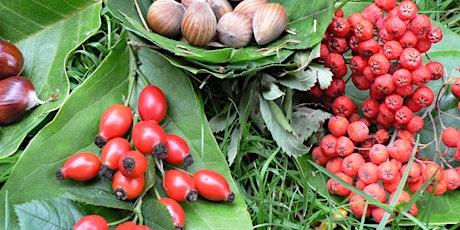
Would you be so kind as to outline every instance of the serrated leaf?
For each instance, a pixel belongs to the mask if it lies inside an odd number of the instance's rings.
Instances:
[[[277,99],[284,95],[284,93],[275,82],[269,81],[271,82],[265,82],[267,83],[263,84],[263,89],[262,94],[265,99],[270,101],[273,100]]]
[[[318,76],[311,71],[299,70],[290,73],[281,78],[278,78],[279,83],[287,87],[298,90],[302,91],[306,91],[313,87],[317,81]]]
[[[10,1],[6,0],[0,0],[0,22],[0,38],[11,41],[17,45],[24,57],[24,68],[21,75],[30,79],[34,85],[39,98],[45,100],[55,93],[59,94],[56,101],[36,107],[19,122],[14,124],[2,127],[0,134],[0,159],[13,154],[30,131],[45,120],[47,114],[59,108],[67,98],[69,91],[69,81],[65,72],[66,61],[68,53],[92,35],[100,26],[100,19],[101,1],[85,0],[75,2],[71,4],[58,4],[52,1],[44,0],[31,1],[25,0]]]
[[[275,115],[271,113],[270,107],[268,101],[264,100],[263,96],[259,94],[260,111],[264,121],[273,138],[280,147],[290,156],[300,156],[305,154],[309,152],[310,147],[304,145],[294,134],[287,131],[281,127],[275,118]]]
[[[322,110],[317,109],[313,109],[305,106],[298,106],[293,113],[293,115],[291,123],[296,135],[299,140],[304,141],[308,139],[317,131],[321,128],[325,121],[331,117],[331,114]]]
[[[325,89],[329,87],[332,81],[333,74],[332,73],[328,68],[317,66],[310,65],[308,70],[306,70],[307,74],[311,77],[312,77],[316,78],[318,83],[319,83],[320,88],[324,90]]]
[[[278,124],[279,125],[285,130],[288,132],[293,133],[294,130],[289,123],[289,122],[286,118],[283,112],[277,104],[273,101],[268,101],[268,105],[271,113]]]
[[[81,205],[69,199],[59,197],[54,199],[44,200],[34,200],[30,202],[22,204],[14,205],[14,209],[19,219],[19,224],[22,229],[43,229],[52,230],[71,229],[74,224],[82,217],[86,214],[85,211]]]
[[[166,207],[155,199],[149,197],[143,200],[142,207],[142,213],[144,220],[144,224],[152,228],[152,229],[165,230],[174,229],[174,225],[170,214]],[[187,224],[187,218],[186,221]]]

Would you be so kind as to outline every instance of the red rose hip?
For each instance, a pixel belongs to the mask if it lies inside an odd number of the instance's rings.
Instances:
[[[224,200],[228,203],[232,203],[236,195],[231,191],[227,181],[221,174],[215,171],[207,169],[201,169],[193,174],[193,178],[199,195],[209,200],[214,201],[220,201]]]

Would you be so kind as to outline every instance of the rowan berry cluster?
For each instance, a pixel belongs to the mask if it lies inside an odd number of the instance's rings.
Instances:
[[[460,168],[443,169],[440,165],[429,159],[417,159],[407,169],[415,144],[414,134],[424,128],[424,119],[416,113],[431,105],[435,99],[435,94],[426,84],[430,81],[439,80],[444,74],[443,64],[431,60],[425,65],[422,61],[422,55],[428,51],[433,43],[439,42],[442,38],[442,31],[440,27],[432,24],[429,17],[418,13],[417,5],[412,0],[404,0],[399,3],[395,0],[375,0],[373,4],[369,5],[361,12],[356,12],[345,18],[341,9],[336,13],[326,32],[321,44],[319,61],[331,70],[333,78],[329,87],[323,90],[317,84],[307,92],[319,99],[332,110],[334,116],[330,118],[327,125],[330,133],[324,136],[317,147],[312,150],[312,159],[349,184],[355,186],[381,203],[389,203],[395,198],[398,203],[410,201],[411,194],[419,191],[425,182],[430,183],[427,190],[439,196],[448,190],[456,190],[460,184]],[[327,187],[330,193],[349,198],[351,212],[359,218],[365,213],[366,217],[372,217],[377,223],[381,220],[386,211],[374,204],[366,204],[366,199],[359,195],[351,192],[346,186],[332,178],[327,181]],[[359,109],[349,96],[344,95],[346,83],[345,77],[349,74],[355,88],[369,91],[369,98],[364,101]],[[460,132],[454,128],[444,129],[452,143],[447,144],[443,141],[448,147],[457,148]],[[406,188],[397,198],[393,196],[406,169],[410,172],[406,182]],[[409,208],[409,213],[414,216],[419,212],[415,203]],[[344,58],[350,54],[351,58]]]

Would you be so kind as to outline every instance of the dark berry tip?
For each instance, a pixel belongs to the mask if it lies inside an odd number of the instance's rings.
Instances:
[[[65,178],[64,175],[64,174],[61,168],[59,168],[56,172],[56,179],[59,181],[63,180]]]
[[[114,170],[110,168],[111,167],[105,164],[103,164],[103,166],[102,164],[99,172],[99,175],[104,178],[110,180],[113,178]]]
[[[135,168],[136,164],[135,160],[133,158],[129,157],[124,159],[123,158],[122,163],[123,167],[129,172],[127,173],[131,173],[134,168]]]
[[[191,202],[195,202],[198,198],[198,194],[197,190],[192,189],[192,190],[189,191],[186,196],[186,201]]]
[[[235,197],[235,195],[232,191],[227,197],[225,201],[230,204],[234,201]]]
[[[168,149],[164,143],[159,143],[153,147],[153,149],[152,153],[156,159],[163,159],[167,157],[168,157]]]
[[[181,226],[175,226],[175,230],[183,230],[183,227]]]
[[[97,135],[94,142],[96,146],[99,146],[97,147],[102,148],[107,142],[107,141],[103,136],[99,135]]]
[[[122,188],[117,188],[114,192],[117,199],[122,200],[126,200],[128,196],[126,191]]]
[[[193,158],[191,154],[188,154],[185,158],[184,156],[183,162],[183,166],[184,170],[187,170],[188,167],[194,163],[194,162]]]

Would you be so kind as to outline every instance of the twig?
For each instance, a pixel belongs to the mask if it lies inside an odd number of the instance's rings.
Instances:
[[[151,31],[146,22],[141,11],[137,0],[134,0],[134,3],[136,7],[137,12],[145,29],[150,32],[151,32]]]

